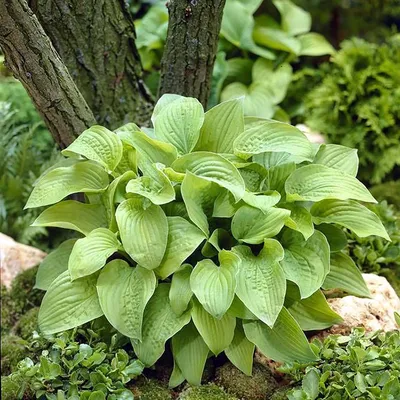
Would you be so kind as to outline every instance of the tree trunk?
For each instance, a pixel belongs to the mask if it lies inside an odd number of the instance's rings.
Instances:
[[[32,99],[36,107],[44,119],[52,135],[61,148],[65,148],[85,129],[96,122],[92,112],[76,86],[67,69],[45,33],[37,19],[28,6],[25,0],[0,0],[0,45],[4,52],[7,65],[12,71],[15,77],[20,80]]]
[[[153,107],[153,100],[142,79],[142,68],[140,58],[135,43],[135,31],[133,21],[125,6],[125,0],[30,0],[31,7],[63,60],[75,82],[92,111],[98,123],[113,129],[118,127],[128,122],[135,122],[139,124],[145,124],[149,121]]]
[[[169,93],[174,93],[186,96],[196,97],[206,108],[210,92],[212,72],[215,60],[225,0],[171,0],[167,3],[169,11],[169,24],[166,44],[163,56],[161,69],[160,94]]]

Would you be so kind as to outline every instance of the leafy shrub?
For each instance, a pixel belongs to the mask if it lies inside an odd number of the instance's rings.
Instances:
[[[316,149],[299,130],[285,123],[252,117],[244,120],[242,100],[228,100],[205,113],[197,99],[165,94],[157,103],[152,118],[155,130],[146,129],[147,134],[132,122],[112,132],[98,125],[88,129],[62,153],[68,157],[38,179],[25,208],[51,205],[34,222],[34,226],[54,226],[76,230],[84,234],[85,238],[66,242],[46,258],[39,268],[36,286],[46,291],[39,314],[39,328],[47,335],[78,326],[104,314],[117,330],[131,339],[136,355],[147,366],[152,366],[164,353],[166,342],[171,339],[175,366],[169,385],[176,386],[185,379],[192,384],[199,384],[209,351],[217,355],[224,351],[233,364],[246,374],[251,374],[254,345],[274,360],[314,361],[315,356],[302,330],[322,329],[340,321],[340,317],[330,309],[320,288],[340,288],[356,295],[368,295],[368,291],[359,271],[349,257],[339,251],[347,244],[340,241],[343,232],[331,223],[346,227],[362,237],[374,234],[387,239],[388,236],[378,216],[357,201],[376,202],[365,186],[356,179],[358,160],[356,151],[338,145],[324,145]],[[85,192],[87,204],[62,199],[74,192]]]
[[[322,399],[342,400],[351,399],[371,399],[394,400],[400,398],[400,331],[387,332],[365,333],[363,329],[354,329],[350,336],[331,335],[322,342],[314,341],[313,346],[317,351],[320,361],[306,365],[297,363],[285,366],[280,369],[290,375],[296,384],[301,384],[301,388],[297,388],[288,392],[288,400],[307,399],[307,400]]]
[[[101,336],[97,333],[90,329],[80,329],[63,333],[47,339],[37,337],[37,343],[30,341],[30,346],[38,345],[45,348],[37,361],[28,357],[20,361],[16,370],[7,378],[11,382],[18,382],[18,392],[11,388],[15,398],[24,398],[24,395],[30,394],[34,397],[40,399],[62,399],[66,398],[91,399],[134,399],[132,392],[126,388],[126,384],[142,373],[143,365],[140,361],[132,359],[126,351],[118,347],[115,335],[109,345],[101,341]],[[84,339],[82,343],[82,334]]]
[[[332,58],[332,62],[326,69],[326,75],[321,84],[309,93],[306,99],[306,106],[307,110],[306,121],[310,127],[326,135],[329,142],[335,143],[358,148],[360,152],[360,178],[365,182],[375,184],[382,181],[396,179],[396,169],[400,163],[400,132],[398,128],[400,121],[400,35],[395,35],[382,45],[378,45],[358,39],[349,40],[342,43],[342,49]]]

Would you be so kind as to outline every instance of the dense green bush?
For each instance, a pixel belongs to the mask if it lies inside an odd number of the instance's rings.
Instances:
[[[293,364],[284,366],[280,369],[292,377],[295,385],[302,385],[287,393],[289,400],[297,400],[301,399],[308,400],[320,399],[339,400],[353,399],[374,400],[394,400],[400,398],[400,331],[386,332],[366,333],[360,328],[353,330],[349,336],[332,335],[327,337],[323,342],[313,341],[313,348],[317,350],[320,361],[308,364]]]
[[[112,325],[131,340],[137,357],[147,366],[152,366],[164,353],[166,342],[171,339],[175,366],[169,385],[176,386],[185,379],[192,384],[199,384],[209,352],[216,354],[223,352],[244,373],[251,375],[254,345],[272,359],[310,361],[316,358],[302,330],[322,329],[340,321],[340,317],[330,309],[320,288],[340,288],[356,295],[369,295],[359,270],[346,255],[337,252],[347,245],[338,242],[343,232],[331,224],[341,225],[364,237],[372,234],[389,238],[378,216],[357,201],[376,202],[368,191],[356,178],[358,164],[357,151],[336,145],[324,145],[316,149],[299,130],[287,124],[271,120],[243,117],[243,102],[239,99],[225,102],[205,113],[197,99],[165,94],[156,105],[152,119],[155,130],[146,129],[147,134],[131,123],[111,132],[97,125],[87,130],[62,153],[68,157],[38,179],[25,208],[51,205],[35,221],[34,226],[54,226],[76,230],[84,234],[84,238],[64,243],[40,265],[36,286],[47,291],[39,313],[39,328],[47,335],[78,326],[104,314]],[[63,199],[74,192],[85,192],[87,204]]]
[[[325,76],[321,84],[311,91],[306,98],[306,122],[312,128],[324,134],[330,142],[358,148],[360,156],[360,177],[362,181],[374,184],[389,180],[397,179],[400,160],[400,132],[398,128],[400,121],[400,35],[394,35],[384,44],[378,45],[358,39],[348,40],[342,43],[341,49],[332,59],[332,63],[325,67]]]

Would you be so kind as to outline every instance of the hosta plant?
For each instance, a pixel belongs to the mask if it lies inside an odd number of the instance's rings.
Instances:
[[[156,105],[152,118],[154,129],[141,129],[132,122],[112,132],[97,125],[82,133],[63,153],[67,158],[46,172],[37,182],[27,203],[27,208],[51,205],[34,222],[34,226],[54,226],[77,230],[83,238],[65,242],[45,259],[39,269],[36,286],[46,291],[39,314],[39,326],[42,332],[49,334],[72,328],[103,315],[120,332],[130,338],[137,356],[147,367],[152,365],[163,355],[167,343],[171,346],[175,364],[170,383],[172,387],[186,380],[192,384],[199,384],[207,357],[223,352],[244,373],[251,374],[254,346],[274,360],[306,362],[317,359],[303,332],[327,327],[341,320],[329,307],[320,288],[339,288],[355,295],[368,296],[368,291],[359,271],[351,259],[340,251],[344,245],[340,225],[352,230],[362,237],[373,234],[389,238],[378,217],[359,202],[376,202],[371,194],[356,178],[358,160],[356,151],[337,145],[314,147],[302,133],[293,126],[272,120],[243,117],[243,102],[239,99],[224,102],[205,113],[197,99],[165,94]],[[86,203],[64,199],[75,192],[85,193]]]

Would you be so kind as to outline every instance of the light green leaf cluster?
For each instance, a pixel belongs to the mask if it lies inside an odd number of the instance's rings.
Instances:
[[[149,136],[134,124],[128,124],[114,132],[98,127],[89,128],[63,153],[73,160],[46,172],[38,181],[28,201],[28,208],[53,204],[37,218],[35,225],[73,229],[85,236],[77,240],[65,242],[40,265],[36,287],[46,290],[39,316],[39,327],[45,333],[54,333],[80,325],[102,315],[122,334],[129,337],[138,358],[147,366],[152,366],[164,353],[166,345],[171,344],[175,366],[169,385],[174,386],[186,380],[192,384],[199,384],[208,355],[224,352],[235,366],[250,375],[255,345],[267,356],[279,361],[314,361],[316,357],[303,332],[327,327],[341,320],[330,308],[320,288],[339,288],[353,294],[368,296],[368,291],[358,269],[341,250],[342,231],[334,225],[344,226],[362,236],[377,235],[387,239],[387,234],[379,219],[357,201],[376,202],[370,193],[354,176],[358,162],[357,153],[341,146],[327,145],[316,150],[304,135],[294,127],[278,121],[254,118],[244,124],[243,101],[234,99],[224,102],[205,113],[198,100],[165,94],[158,103],[153,113],[154,137]],[[87,204],[62,199],[75,191],[86,195]],[[127,154],[134,154],[126,164]]]

